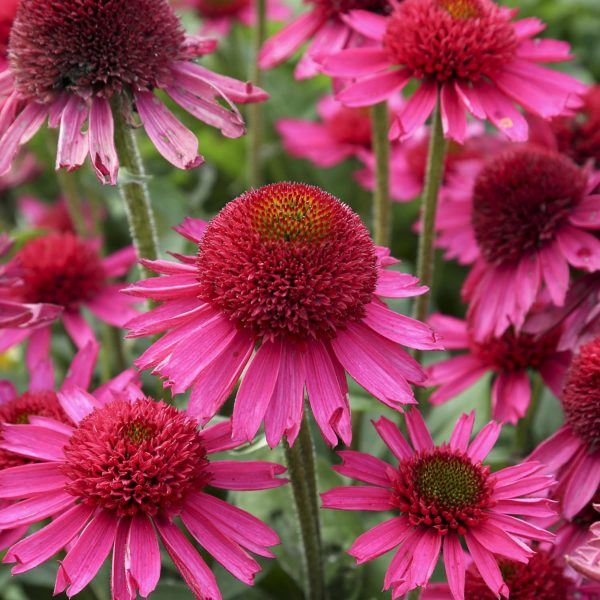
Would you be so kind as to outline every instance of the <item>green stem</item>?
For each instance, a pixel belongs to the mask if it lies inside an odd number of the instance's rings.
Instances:
[[[304,557],[306,600],[325,600],[324,565],[320,529],[314,449],[308,421],[304,415],[298,439],[291,448],[286,441],[284,448],[298,520]]]
[[[375,157],[376,180],[373,198],[372,218],[373,224],[373,236],[375,244],[382,246],[389,246],[391,231],[391,217],[389,191],[389,155],[390,147],[388,134],[389,130],[389,120],[387,103],[383,102],[373,106],[371,110],[373,148]]]
[[[249,143],[249,187],[258,187],[263,183],[262,160],[263,124],[263,112],[262,103],[258,102],[250,105],[248,113]],[[266,9],[266,0],[256,0],[256,25],[254,29],[254,37],[253,41],[254,49],[254,58],[250,80],[255,85],[259,87],[262,85],[262,72],[258,65],[258,54],[266,38],[266,28],[267,24]]]
[[[78,192],[75,180],[74,175],[61,168],[56,172],[62,194],[65,200],[69,214],[76,232],[79,236],[85,238],[89,235],[87,224],[83,212],[81,199]]]
[[[419,600],[421,592],[421,588],[419,587],[408,592],[406,596],[406,600]]]
[[[144,166],[139,152],[134,129],[125,121],[124,112],[128,109],[123,104],[125,100],[115,106],[114,114],[115,126],[115,142],[122,172],[119,181],[119,188],[124,204],[130,228],[130,233],[135,246],[138,257],[153,260],[158,259],[158,242],[154,215],[146,182],[146,176]],[[154,273],[140,265],[140,269],[143,276],[152,277]]]
[[[531,430],[531,426],[534,421],[539,405],[543,384],[542,379],[538,372],[534,374],[530,403],[526,414],[518,423],[515,429],[515,450],[519,459],[528,455],[533,448]]]
[[[439,98],[434,111],[429,148],[424,191],[422,198],[422,228],[420,233],[417,260],[417,275],[422,285],[426,285],[431,289],[433,281],[434,263],[434,229],[439,190],[441,185],[444,169],[444,164],[446,152],[446,143],[444,138],[441,117],[440,103]],[[426,321],[428,314],[430,292],[416,297],[414,309],[414,317],[421,321]],[[415,355],[419,360],[421,353],[416,351]]]

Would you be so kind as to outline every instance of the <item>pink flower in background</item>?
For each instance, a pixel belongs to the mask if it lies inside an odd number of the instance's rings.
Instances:
[[[278,183],[247,192],[230,203],[209,224],[189,219],[177,230],[198,245],[198,257],[180,257],[182,264],[160,261],[142,263],[167,277],[146,279],[128,289],[129,294],[162,302],[161,306],[129,322],[130,337],[147,336],[170,330],[136,361],[136,365],[161,376],[174,395],[192,388],[188,410],[203,424],[212,419],[242,376],[233,411],[233,434],[240,439],[252,440],[264,420],[267,443],[274,448],[285,434],[292,445],[298,433],[303,415],[305,386],[312,411],[327,443],[335,446],[339,437],[348,445],[352,436],[346,372],[383,403],[397,410],[416,401],[409,383],[422,384],[426,373],[400,345],[428,350],[441,348],[429,326],[391,311],[380,298],[405,298],[426,293],[415,277],[385,268],[398,263],[385,248],[375,246],[360,218],[338,199],[316,187],[292,183]]]
[[[38,523],[53,515],[53,521],[9,549],[3,562],[16,563],[12,574],[25,572],[45,562],[65,547],[68,551],[59,566],[54,593],[65,591],[70,598],[90,583],[112,550],[112,598],[148,597],[158,583],[161,567],[159,538],[196,598],[221,598],[214,575],[189,540],[173,521],[176,516],[203,548],[236,577],[249,585],[261,567],[245,550],[272,557],[268,547],[280,543],[276,533],[249,514],[207,493],[207,487],[231,490],[256,490],[278,487],[287,481],[276,477],[286,468],[267,462],[210,461],[208,455],[236,447],[228,421],[198,432],[198,422],[174,408],[138,394],[123,394],[100,400],[75,387],[58,394],[61,404],[73,422],[72,426],[48,419],[35,425],[5,425],[2,447],[40,462],[0,471],[0,498],[19,502],[0,510],[0,527],[17,527]]]
[[[546,27],[536,17],[513,21],[517,11],[497,6],[492,0],[405,0],[396,6],[389,17],[357,10],[349,14],[348,21],[356,30],[379,43],[379,47],[352,48],[324,58],[323,71],[330,76],[358,80],[339,93],[338,99],[349,106],[371,105],[385,100],[415,79],[421,83],[391,128],[390,137],[405,139],[421,127],[433,111],[440,90],[444,135],[461,143],[465,141],[467,112],[479,119],[488,119],[511,140],[522,141],[528,138],[528,122],[517,109],[515,103],[534,114],[547,118],[559,115],[578,102],[577,95],[584,93],[587,88],[571,76],[539,66],[541,62],[563,62],[572,58],[568,43],[548,39],[532,39]]]
[[[600,510],[600,503],[593,506],[596,510],[596,521],[590,528],[590,538],[588,542],[577,548],[573,554],[566,557],[568,564],[583,576],[596,582],[600,582],[600,518],[598,514]],[[597,591],[600,591],[600,587],[597,587]]]
[[[17,12],[19,0],[3,0],[0,6],[0,67],[4,64],[6,60],[10,31]]]
[[[539,372],[545,384],[559,397],[562,390],[564,377],[570,360],[570,352],[557,352],[556,347],[561,331],[553,331],[539,336],[523,333],[516,333],[511,328],[498,337],[491,336],[482,341],[474,340],[467,321],[435,313],[428,322],[440,337],[447,350],[466,350],[468,352],[436,363],[427,368],[429,386],[439,386],[429,399],[432,404],[439,405],[453,398],[470,387],[490,370],[494,375],[491,393],[492,415],[494,419],[514,424],[526,414],[531,398],[530,370]]]
[[[40,167],[36,159],[32,154],[24,152],[14,161],[12,166],[8,173],[0,177],[0,193],[13,189],[31,180],[40,173]]]
[[[359,536],[348,552],[361,564],[398,547],[385,576],[384,589],[392,589],[392,599],[400,598],[410,590],[427,585],[442,551],[446,575],[452,596],[456,600],[474,597],[465,593],[466,562],[461,540],[465,542],[475,567],[495,597],[508,596],[508,588],[498,563],[500,557],[526,564],[535,553],[525,542],[529,540],[552,541],[554,535],[512,515],[529,516],[547,516],[552,514],[552,502],[538,495],[553,484],[552,477],[538,474],[545,466],[535,462],[526,462],[492,473],[482,462],[497,441],[502,426],[489,422],[469,444],[475,414],[462,415],[457,422],[449,442],[436,447],[418,410],[408,410],[405,415],[412,448],[395,424],[383,417],[373,425],[398,462],[396,467],[368,454],[351,451],[339,452],[344,464],[334,467],[338,473],[371,485],[337,487],[321,495],[324,508],[343,510],[391,511],[396,515]]]
[[[363,9],[367,17],[388,14],[392,11],[393,4],[388,0],[304,0],[311,8],[293,21],[265,42],[259,54],[259,66],[264,69],[275,67],[291,57],[301,46],[310,40],[310,44],[295,68],[294,74],[297,79],[311,78],[322,71],[321,61],[324,57],[339,50],[363,44],[372,45],[370,41],[363,36],[363,32],[356,28],[348,18],[355,9]]]
[[[201,18],[202,22],[200,33],[204,35],[217,35],[223,37],[228,36],[233,25],[238,22],[247,27],[253,27],[256,22],[256,0],[176,0],[175,4],[182,7],[186,7],[192,10]],[[266,0],[267,17],[268,21],[282,21],[289,18],[292,10],[281,0]]]
[[[565,425],[535,449],[530,458],[546,464],[549,472],[555,474],[559,483],[553,494],[560,499],[562,516],[571,520],[592,501],[600,486],[600,336],[594,340],[584,345],[573,359],[569,369],[561,399],[565,415]]]
[[[0,96],[5,104],[0,122],[0,175],[8,172],[19,147],[31,139],[47,119],[50,127],[60,127],[56,167],[71,170],[81,167],[88,153],[98,178],[104,183],[116,184],[119,162],[114,143],[114,126],[111,99],[117,96],[132,97],[141,124],[160,153],[175,166],[188,169],[198,166],[203,160],[199,154],[197,136],[184,126],[154,93],[155,88],[163,90],[181,107],[200,120],[219,129],[226,137],[239,137],[245,133],[244,121],[233,102],[253,102],[266,100],[268,95],[257,87],[214,73],[192,61],[215,50],[216,41],[187,37],[168,0],[119,0],[108,3],[97,0],[42,3],[37,0],[21,0],[17,17],[12,28],[9,46],[10,64],[0,71]],[[133,115],[123,115],[129,122]],[[71,17],[64,19],[65,10]]]
[[[534,146],[525,146],[508,150],[489,161],[469,179],[464,176],[455,195],[448,185],[440,207],[436,228],[439,234],[438,244],[447,249],[447,257],[457,257],[462,263],[475,262],[463,288],[463,298],[469,302],[469,319],[476,339],[481,341],[490,335],[499,336],[511,326],[519,329],[543,289],[552,303],[559,306],[564,303],[570,280],[569,265],[591,273],[600,269],[600,241],[590,231],[600,228],[600,197],[596,192],[600,179],[600,174],[581,169],[566,157]],[[505,292],[514,287],[514,293]]]
[[[75,234],[76,232],[66,202],[64,198],[60,198],[53,202],[45,202],[31,196],[21,196],[18,201],[18,212],[25,217],[28,227],[35,228],[52,232],[69,233]],[[93,230],[94,223],[90,205],[86,202],[82,202],[82,207],[88,230]]]
[[[68,233],[52,233],[29,241],[12,257],[4,272],[11,279],[0,282],[0,322],[6,327],[0,334],[0,353],[29,338],[27,365],[31,368],[48,354],[51,334],[51,320],[60,319],[77,347],[82,348],[90,341],[95,340],[95,333],[81,312],[84,307],[102,321],[120,328],[137,313],[131,305],[133,301],[120,293],[123,283],[110,283],[110,278],[124,276],[136,261],[134,247],[128,247],[102,259],[99,253],[98,242],[85,240]],[[18,314],[31,314],[33,319],[18,319]],[[4,318],[17,320],[6,322]]]

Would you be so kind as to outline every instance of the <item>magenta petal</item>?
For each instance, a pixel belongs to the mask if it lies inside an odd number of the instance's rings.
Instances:
[[[557,508],[558,502],[543,498],[519,498],[517,499],[512,499],[498,500],[494,508],[494,513],[501,513],[502,515],[511,514],[528,517],[528,516],[555,520],[557,516]]]
[[[186,217],[180,225],[173,227],[173,229],[189,240],[197,244],[200,242],[206,230],[208,223],[204,220]]]
[[[470,535],[466,535],[465,539],[470,553],[481,576],[487,585],[498,597],[501,595],[508,597],[510,592],[503,580],[502,575],[493,554],[486,549]]]
[[[89,148],[92,164],[99,180],[103,184],[108,183],[112,185],[116,185],[119,166],[119,161],[114,143],[114,121],[109,101],[105,98],[94,97],[91,105],[89,119]]]
[[[139,590],[140,595],[145,598],[150,595],[158,583],[161,569],[160,552],[157,537],[150,519],[146,514],[139,512],[132,518],[129,530],[128,544],[130,555],[129,571]]]
[[[276,476],[285,472],[287,468],[274,463],[262,461],[223,461],[212,461],[207,467],[207,471],[210,475],[210,485],[218,488],[232,490],[258,490],[274,488],[287,483],[287,479],[280,479]]]
[[[351,486],[347,487],[337,487],[320,495],[323,503],[323,508],[328,508],[342,510],[354,510],[379,511],[392,510],[394,507],[394,493],[390,490],[378,487],[362,486]]]
[[[453,82],[446,82],[441,89],[441,113],[444,136],[454,140],[460,144],[464,144],[466,129],[466,118],[465,109],[461,101],[455,86]]]
[[[491,421],[482,428],[469,447],[467,453],[473,461],[483,461],[495,444],[500,434],[502,427],[501,425],[495,422]]]
[[[350,48],[330,55],[325,58],[323,62],[323,72],[334,77],[340,77],[355,78],[372,74],[390,67],[390,58],[388,53],[384,48],[372,47],[359,47],[357,48]]]
[[[47,493],[41,496],[37,496],[12,504],[0,510],[0,529],[11,528],[32,524],[43,520],[50,516],[59,513],[74,503],[75,500],[73,496],[63,491],[56,491]]]
[[[444,564],[449,587],[454,598],[463,598],[465,585],[465,566],[464,553],[460,543],[459,537],[453,533],[449,533],[444,537],[443,552]]]
[[[66,590],[69,598],[81,591],[95,576],[110,552],[114,542],[119,520],[114,513],[106,510],[100,510],[92,519],[60,564],[54,594]]]
[[[78,424],[96,408],[101,406],[95,397],[88,393],[84,390],[74,385],[65,385],[57,395],[60,403],[63,409],[74,423]]]
[[[529,377],[526,371],[515,371],[513,372],[503,372],[499,373],[493,385],[492,392],[492,406],[493,418],[501,422],[507,422],[514,425],[525,415],[530,402],[531,392]]]
[[[400,544],[407,536],[412,531],[413,527],[405,516],[398,516],[384,522],[370,529],[358,537],[348,551],[349,554],[357,559],[357,564],[361,564],[367,561],[375,559]]]
[[[18,563],[13,569],[14,574],[24,572],[44,562],[63,548],[81,531],[96,508],[78,504],[63,513],[41,529],[19,542],[8,551],[5,558],[5,562]]]
[[[511,516],[503,514],[495,514],[489,518],[490,522],[505,532],[523,539],[529,539],[553,543],[556,537],[555,534],[548,531],[523,520],[515,518]]]
[[[379,41],[383,40],[387,25],[387,20],[384,16],[365,10],[352,10],[343,15],[343,19],[352,29],[368,38]]]
[[[538,250],[538,254],[542,273],[543,280],[549,293],[553,303],[558,306],[563,305],[570,280],[569,267],[563,255],[557,242],[551,242]]]
[[[563,499],[563,511],[566,518],[573,519],[577,514],[581,510],[591,502],[600,485],[600,460],[595,454],[585,454],[580,462],[576,467],[568,482],[568,492]]]
[[[152,92],[140,91],[135,93],[136,105],[145,130],[157,149],[164,158],[175,166],[182,169],[189,169],[197,167],[203,162],[203,158],[198,154],[198,141],[195,135],[178,120]]]
[[[407,85],[411,78],[411,73],[407,70],[394,70],[375,74],[363,78],[347,87],[337,95],[337,99],[346,105],[352,107],[369,106],[387,100],[394,94]]]
[[[512,536],[493,524],[491,520],[489,520],[470,529],[469,534],[490,552],[503,556],[512,560],[526,564],[534,552],[522,542]]]
[[[94,342],[89,342],[85,347],[77,352],[70,366],[63,385],[72,385],[84,389],[89,387],[93,373],[95,367],[99,349],[99,345]]]
[[[438,85],[436,81],[432,80],[425,80],[412,96],[403,109],[400,116],[401,133],[400,138],[402,140],[411,136],[417,129],[423,125],[434,109],[438,96]]]
[[[118,277],[126,275],[130,269],[137,261],[137,256],[134,246],[127,246],[102,259],[102,265],[107,277]]]
[[[134,587],[135,585],[127,569],[127,565],[129,558],[128,536],[131,522],[129,518],[125,517],[119,520],[115,537],[112,557],[111,590],[112,598],[120,600],[136,600],[137,594]]]
[[[412,457],[414,453],[412,449],[402,434],[399,430],[397,425],[385,417],[381,417],[378,421],[373,423],[378,434],[399,461]]]
[[[66,479],[59,464],[53,463],[34,463],[10,468],[0,471],[0,497],[7,499],[25,498],[31,496],[42,493],[53,492],[62,489],[66,483]]]
[[[405,412],[405,419],[409,435],[414,449],[418,452],[422,450],[431,450],[434,446],[434,444],[426,424],[419,410],[412,409]]]
[[[450,447],[461,452],[466,452],[474,424],[475,416],[475,412],[471,411],[468,415],[463,413],[459,418],[456,423],[449,442]]]
[[[341,21],[337,19],[330,19],[328,23],[317,32],[298,62],[294,70],[294,77],[299,80],[311,78],[318,74],[322,69],[320,62],[324,57],[338,52],[346,47],[351,33],[347,26]]]
[[[65,168],[69,171],[79,168],[84,162],[89,150],[88,133],[82,131],[84,124],[88,118],[89,109],[87,103],[78,96],[73,94],[69,94],[68,100],[62,113],[59,138],[56,159],[56,169]]]
[[[69,437],[63,433],[42,427],[27,424],[21,425],[3,424],[2,431],[2,441],[0,447],[6,450],[31,458],[48,461],[64,461],[63,447],[69,442]]]
[[[66,310],[62,315],[63,323],[67,332],[78,348],[83,349],[89,342],[96,343],[95,335],[91,327],[79,312],[70,311]]]
[[[392,484],[387,474],[390,466],[382,460],[369,454],[349,450],[347,451],[339,451],[338,454],[343,462],[341,465],[334,465],[333,469],[337,472],[348,477],[362,482],[384,487],[388,487]]]

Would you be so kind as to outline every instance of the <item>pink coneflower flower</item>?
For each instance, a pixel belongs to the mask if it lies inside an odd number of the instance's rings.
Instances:
[[[584,345],[573,359],[567,375],[561,399],[565,415],[565,425],[533,452],[531,458],[546,464],[551,472],[555,473],[559,484],[554,493],[560,499],[562,514],[570,520],[592,501],[600,486],[600,336],[594,340]]]
[[[469,444],[475,414],[462,415],[456,423],[450,442],[436,447],[419,412],[412,409],[405,414],[412,448],[395,424],[383,417],[375,425],[376,430],[398,461],[398,466],[394,467],[371,455],[352,451],[339,452],[344,464],[334,467],[339,473],[372,485],[339,487],[322,494],[324,508],[347,510],[391,511],[395,516],[359,536],[348,552],[362,564],[398,547],[385,576],[384,589],[392,589],[392,599],[400,598],[411,589],[427,586],[442,550],[447,578],[454,600],[473,597],[465,594],[465,558],[461,540],[465,543],[477,569],[495,597],[508,596],[508,589],[498,565],[498,556],[526,564],[535,553],[524,540],[552,541],[554,535],[511,515],[531,516],[552,514],[550,501],[535,495],[553,484],[552,477],[538,474],[545,466],[535,462],[526,462],[492,473],[482,462],[494,445],[502,427],[494,422],[488,423]]]
[[[463,287],[463,298],[470,303],[469,310],[470,321],[476,339],[481,340],[490,335],[499,336],[511,326],[520,329],[543,288],[553,304],[560,305],[564,303],[570,279],[569,266],[591,272],[600,269],[600,241],[588,231],[600,228],[599,196],[594,193],[600,181],[600,175],[580,168],[566,157],[537,147],[527,146],[509,150],[487,162],[471,182],[463,181],[454,202],[448,189],[440,208],[437,229],[441,234],[439,242],[463,263],[476,261]],[[505,292],[514,286],[514,294]],[[467,192],[472,184],[472,194]]]
[[[583,576],[600,583],[600,519],[598,513],[600,510],[600,504],[596,504],[594,507],[596,511],[596,520],[590,528],[590,538],[588,542],[581,546],[571,555],[566,557],[568,564]],[[596,589],[600,594],[600,586]]]
[[[481,341],[475,340],[467,322],[453,317],[436,314],[429,319],[429,323],[440,337],[446,349],[467,350],[467,354],[462,354],[434,364],[427,369],[429,386],[440,386],[428,399],[435,405],[444,403],[470,387],[490,370],[494,375],[491,398],[493,419],[514,424],[525,415],[531,399],[531,388],[529,371],[539,372],[545,384],[558,396],[562,390],[566,371],[569,365],[570,352],[557,352],[556,347],[560,335],[560,331],[552,331],[538,337],[509,329],[500,336],[491,336]]]
[[[233,410],[233,433],[243,440],[252,440],[264,420],[267,443],[275,447],[285,433],[291,445],[298,433],[303,412],[305,386],[315,418],[328,444],[336,445],[338,436],[348,445],[352,437],[345,371],[382,402],[396,409],[415,402],[409,383],[422,383],[426,374],[399,344],[422,349],[440,348],[429,326],[391,311],[378,297],[402,298],[426,293],[413,276],[384,269],[398,262],[389,256],[389,250],[375,246],[359,217],[346,205],[317,187],[293,183],[278,183],[247,192],[228,204],[209,225],[190,219],[178,231],[198,245],[198,257],[182,257],[183,265],[162,261],[144,263],[148,268],[168,276],[148,279],[128,289],[130,294],[164,302],[161,306],[129,322],[130,337],[151,335],[171,329],[135,362],[140,369],[152,368],[177,395],[192,387],[188,411],[204,424],[215,415],[248,365],[242,379]]]
[[[222,37],[226,37],[236,22],[248,27],[256,25],[256,5],[255,0],[176,0],[175,4],[192,10],[201,18],[202,22],[200,33],[204,35],[218,35]],[[266,0],[266,14],[268,21],[282,21],[290,17],[291,9],[280,0]]]
[[[465,140],[467,111],[479,119],[488,119],[512,140],[527,140],[528,124],[513,103],[545,118],[562,114],[586,88],[583,84],[568,75],[541,67],[536,63],[545,62],[562,62],[571,59],[568,44],[554,40],[533,40],[534,36],[545,28],[535,17],[512,22],[517,11],[499,7],[490,0],[405,0],[397,5],[388,18],[355,10],[349,17],[349,21],[356,30],[380,43],[380,47],[352,48],[326,58],[323,63],[325,73],[337,77],[358,79],[339,94],[337,98],[349,106],[366,106],[383,101],[415,79],[421,83],[390,130],[391,138],[406,138],[423,125],[433,110],[440,90],[444,135],[461,143]]]
[[[110,283],[110,278],[124,276],[137,259],[133,247],[127,247],[105,258],[99,255],[97,242],[84,240],[69,233],[52,233],[29,241],[16,253],[6,268],[6,273],[14,279],[0,286],[0,299],[17,310],[28,311],[35,315],[51,313],[62,320],[68,334],[79,348],[83,348],[90,340],[96,340],[93,330],[82,314],[81,309],[86,308],[101,321],[120,327],[138,313],[131,306],[131,300],[120,293],[123,283]],[[25,322],[11,325],[0,334],[0,353],[29,338],[28,354],[30,367],[36,363],[40,356],[47,356],[51,330],[50,325],[31,327],[32,323]],[[3,311],[0,303],[0,316]]]
[[[280,543],[277,535],[268,527],[247,513],[207,493],[207,487],[232,490],[256,490],[278,487],[287,481],[276,477],[286,469],[269,462],[209,461],[208,455],[235,447],[228,421],[198,432],[197,421],[172,407],[142,396],[114,396],[110,402],[100,402],[77,387],[58,394],[63,407],[74,423],[72,427],[50,420],[43,424],[5,426],[3,448],[36,459],[39,463],[0,471],[0,498],[20,501],[0,511],[0,526],[12,527],[40,522],[52,514],[53,522],[9,548],[3,562],[16,563],[13,574],[30,570],[48,560],[63,548],[69,549],[60,563],[54,593],[65,591],[71,597],[83,589],[94,577],[112,550],[112,595],[113,599],[147,597],[159,581],[161,564],[158,537],[197,599],[221,598],[214,576],[192,544],[173,520],[178,516],[187,530],[203,548],[235,576],[249,585],[261,567],[245,550],[272,557],[268,547]]]
[[[311,78],[322,71],[321,60],[326,56],[340,50],[366,43],[372,45],[370,41],[365,39],[362,31],[355,29],[348,18],[355,9],[362,9],[367,15],[367,19],[372,16],[389,14],[394,6],[390,0],[306,0],[305,3],[311,6],[310,10],[291,22],[266,42],[259,55],[259,66],[264,69],[275,67],[289,58],[307,41],[312,40],[295,68],[294,74],[297,79]]]
[[[588,594],[587,586],[581,585],[564,573],[564,561],[554,557],[545,550],[537,550],[536,554],[525,564],[516,561],[503,559],[499,563],[511,600],[596,600],[597,596]],[[469,599],[488,600],[495,600],[499,597],[491,591],[482,577],[477,571],[474,565],[470,565],[466,570],[465,585],[465,597]],[[427,588],[421,593],[421,600],[454,600],[449,587],[445,584],[434,584],[431,589]]]
[[[120,0],[108,3],[98,0],[74,0],[42,2],[38,0],[21,0],[9,41],[9,66],[0,72],[0,95],[7,98],[0,122],[0,145],[4,149],[0,158],[0,174],[7,172],[18,149],[36,133],[47,119],[50,127],[60,127],[56,164],[57,168],[75,169],[82,165],[88,153],[98,178],[105,183],[116,184],[119,162],[113,141],[114,125],[110,99],[116,96],[131,97],[142,125],[158,150],[168,161],[180,168],[192,168],[202,163],[196,136],[177,119],[153,91],[161,88],[179,105],[197,118],[220,129],[224,136],[237,137],[244,134],[244,121],[232,102],[252,102],[266,100],[267,94],[249,84],[216,74],[192,61],[214,50],[217,42],[186,36],[168,0]],[[133,116],[128,114],[123,116],[131,123]]]
[[[6,60],[6,56],[8,47],[10,33],[17,11],[19,0],[4,0],[0,6],[0,66],[3,65]]]
[[[59,198],[55,201],[50,203],[42,201],[32,196],[23,196],[18,199],[18,213],[24,217],[29,227],[52,232],[69,233],[76,234],[76,230],[69,212],[68,207],[64,198]],[[87,202],[83,202],[82,209],[88,230],[93,230],[93,217],[90,206]]]

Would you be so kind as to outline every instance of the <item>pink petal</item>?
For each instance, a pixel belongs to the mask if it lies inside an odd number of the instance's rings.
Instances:
[[[523,520],[515,518],[511,516],[503,514],[495,514],[490,517],[490,522],[508,533],[519,537],[523,539],[528,539],[548,542],[553,543],[556,537],[554,534]]]
[[[444,537],[443,552],[444,564],[449,587],[454,598],[464,598],[465,574],[466,569],[465,565],[464,554],[458,536],[453,533],[449,533]]]
[[[64,461],[63,447],[68,443],[69,439],[67,435],[38,426],[30,425],[14,425],[5,423],[2,427],[2,442],[0,446],[2,448],[20,455],[40,460],[57,461]]]
[[[178,120],[152,92],[136,91],[135,96],[136,104],[141,120],[148,135],[161,155],[168,161],[178,168],[187,169],[195,168],[203,162],[203,158],[198,153],[198,141],[195,135]]]
[[[411,97],[401,112],[400,119],[401,132],[400,139],[403,140],[411,136],[417,129],[423,125],[432,112],[438,99],[438,85],[436,81],[430,80],[425,80]]]
[[[535,552],[529,548],[522,542],[520,542],[498,527],[493,524],[491,520],[488,520],[469,530],[469,536],[471,536],[490,552],[503,556],[512,560],[526,564]]]
[[[591,272],[600,270],[600,241],[593,235],[588,232],[566,225],[560,229],[557,235],[557,239],[560,250],[568,262],[575,267]]]
[[[457,421],[453,430],[449,443],[451,448],[462,452],[466,452],[469,442],[475,418],[475,412],[471,411],[468,415],[463,413]]]
[[[570,461],[581,447],[581,441],[571,431],[569,427],[564,426],[550,437],[542,442],[532,453],[529,457],[529,460],[534,460],[545,464],[552,470],[556,470]]]
[[[530,402],[531,394],[530,382],[526,371],[516,371],[512,372],[501,372],[494,382],[492,389],[492,410],[493,418],[501,422],[507,422],[514,425],[525,415]]]
[[[77,386],[73,385],[64,385],[62,389],[57,394],[60,403],[63,409],[74,423],[78,424],[96,408],[100,407],[101,405],[96,398]]]
[[[370,75],[383,70],[390,66],[390,58],[388,53],[384,48],[372,47],[359,47],[357,48],[350,48],[330,55],[325,58],[323,62],[323,72],[330,76],[337,77],[358,78],[366,75]]]
[[[562,501],[563,514],[568,519],[573,519],[578,512],[591,502],[600,485],[600,459],[594,454],[585,454],[581,462],[576,467],[568,483],[568,488],[570,493],[566,494]]]
[[[280,479],[275,477],[285,472],[286,468],[278,464],[262,461],[212,461],[206,469],[210,476],[210,485],[214,487],[231,490],[260,490],[278,487],[287,483],[287,479]]]
[[[389,465],[380,459],[365,453],[347,450],[349,451],[339,451],[338,454],[344,463],[332,467],[335,471],[345,476],[362,482],[384,487],[391,487],[391,482],[387,473],[390,468]]]
[[[161,564],[159,547],[157,537],[149,517],[143,513],[138,512],[132,519],[129,531],[128,546],[130,555],[129,572],[135,581],[141,596],[145,598],[150,595],[158,583],[160,576]]]
[[[379,15],[366,10],[351,10],[342,17],[349,26],[357,32],[373,40],[380,41],[383,39],[387,26],[387,20],[383,15]]]
[[[342,510],[352,510],[379,511],[392,510],[394,507],[394,494],[389,490],[377,487],[363,486],[351,486],[347,487],[337,487],[320,495],[323,503],[323,508],[328,508]]]
[[[413,527],[405,516],[399,516],[383,522],[360,535],[348,550],[348,554],[357,558],[357,564],[361,564],[367,561],[372,560],[384,554],[401,543],[413,529]]]
[[[133,296],[163,301],[170,300],[177,300],[184,297],[197,297],[198,287],[198,282],[195,276],[189,272],[182,274],[174,275],[163,277],[153,277],[149,279],[139,281],[129,287],[125,288],[124,292]]]
[[[294,70],[294,77],[299,80],[313,77],[322,71],[322,67],[320,62],[324,57],[338,52],[346,47],[351,33],[347,26],[342,22],[337,19],[330,19],[327,24],[318,31],[301,57]]]
[[[466,118],[465,109],[458,94],[454,83],[445,83],[441,89],[441,115],[444,137],[452,139],[460,144],[464,144],[466,129]]]
[[[108,183],[112,185],[116,185],[119,166],[119,160],[114,143],[114,121],[109,101],[105,98],[95,96],[92,100],[89,118],[89,150],[93,167],[100,182],[104,184]]]
[[[127,569],[127,564],[129,560],[129,555],[128,538],[131,521],[128,517],[120,518],[117,528],[114,544],[112,558],[111,589],[112,598],[123,600],[136,600],[137,595],[135,585]]]
[[[502,427],[501,425],[493,421],[491,421],[482,428],[469,447],[468,452],[469,457],[474,461],[483,461],[495,444],[500,434]]]
[[[433,448],[434,444],[426,424],[419,410],[412,409],[405,412],[405,419],[409,435],[414,449],[418,452],[422,450],[429,450]]]
[[[0,472],[0,498],[13,499],[24,498],[38,494],[57,491],[62,489],[66,483],[66,478],[62,471],[61,466],[55,463],[34,463],[5,469]]]
[[[508,588],[504,582],[498,565],[494,556],[470,535],[466,535],[465,539],[469,551],[481,576],[489,588],[499,597],[500,595],[509,596],[509,592]]]
[[[412,457],[414,452],[402,434],[399,430],[397,425],[385,417],[381,417],[378,421],[373,423],[377,432],[386,445],[387,445],[399,462]]]
[[[554,304],[559,306],[563,304],[569,284],[570,277],[568,264],[559,247],[559,243],[551,242],[538,250],[538,254],[542,273],[543,280]]]
[[[173,229],[189,240],[195,243],[199,243],[201,240],[208,225],[208,223],[203,220],[186,217],[180,225],[173,227]]]
[[[70,172],[80,167],[84,162],[87,156],[89,150],[88,133],[82,131],[84,124],[88,118],[89,109],[87,103],[78,96],[73,94],[68,94],[68,100],[62,113],[60,131],[56,159],[56,169],[65,168]]]
[[[426,286],[417,286],[419,280],[414,276],[396,271],[380,270],[378,276],[377,288],[375,293],[379,296],[390,298],[403,298],[421,295],[429,290]]]
[[[91,327],[79,312],[65,311],[62,315],[63,323],[67,332],[78,348],[81,349],[85,347],[90,343],[96,343],[96,337]]]
[[[387,100],[394,94],[402,89],[412,79],[409,70],[393,70],[368,76],[361,79],[358,82],[351,84],[337,95],[337,99],[345,105],[352,107],[369,106]]]
[[[596,228],[600,227],[600,195],[591,195],[583,199],[574,209],[569,218],[570,221],[573,225],[584,228]]]
[[[40,496],[36,496],[10,505],[0,510],[0,529],[7,529],[35,523],[42,521],[50,516],[57,514],[73,504],[75,500],[73,496],[63,491],[54,491]]]
[[[99,344],[90,341],[84,348],[78,351],[73,360],[65,377],[63,386],[68,385],[76,386],[86,390],[89,387],[95,367],[99,349]]]
[[[102,259],[102,266],[107,277],[118,277],[126,275],[132,266],[137,262],[137,258],[134,246],[127,246]]]
[[[204,312],[209,310],[208,306],[199,302],[196,298],[182,298],[180,299],[167,302],[145,313],[139,315],[125,324],[125,326],[129,331],[126,338],[142,337],[153,335],[174,327],[185,324],[193,320],[198,313]]]

